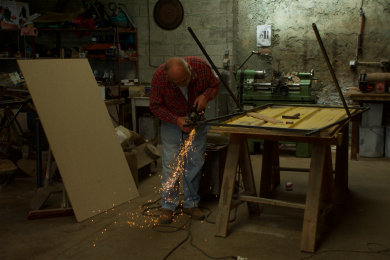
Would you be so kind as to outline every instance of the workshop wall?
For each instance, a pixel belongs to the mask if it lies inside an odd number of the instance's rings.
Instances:
[[[234,51],[237,65],[242,64],[252,51],[262,49],[256,46],[256,25],[272,25],[272,52],[273,60],[268,62],[252,57],[245,66],[246,69],[265,70],[268,75],[266,79],[270,81],[273,69],[276,70],[280,61],[280,72],[289,73],[314,69],[315,77],[319,79],[313,86],[314,92],[317,96],[319,102],[329,104],[341,104],[312,27],[312,22],[316,24],[343,92],[349,87],[357,86],[358,74],[361,69],[365,69],[369,72],[384,72],[380,67],[358,66],[357,70],[350,70],[349,61],[354,59],[356,55],[357,38],[361,0],[346,1],[330,0],[314,0],[310,1],[300,0],[295,1],[283,0],[235,0],[234,14],[236,18],[234,25]],[[366,19],[364,26],[362,47],[363,51],[358,61],[373,61],[378,62],[382,59],[389,59],[390,49],[390,29],[388,25],[390,21],[390,2],[386,0],[363,0],[363,9]]]
[[[139,6],[139,14],[134,11],[129,13],[134,17],[136,25],[138,26],[139,38],[140,77],[141,81],[150,81],[155,69],[170,58],[176,56],[180,57],[193,55],[206,59],[186,28],[191,27],[217,67],[223,67],[223,58],[229,58],[231,63],[233,58],[233,0],[202,0],[198,1],[188,0],[181,0],[185,15],[182,23],[177,29],[170,31],[164,30],[157,26],[153,17],[153,9],[157,0],[143,1],[131,1],[134,7]],[[224,53],[225,49],[229,49],[229,54],[225,56]]]
[[[185,14],[183,22],[177,29],[170,31],[164,30],[158,27],[154,21],[153,14],[153,9],[158,0],[120,0],[115,2],[126,4],[128,13],[133,19],[138,29],[140,81],[149,82],[156,68],[170,58],[176,56],[186,56],[193,55],[205,58],[188,31],[188,27],[192,28],[216,66],[222,68],[223,60],[227,58],[233,63],[233,0],[202,0],[198,1],[188,0],[181,0]],[[36,13],[53,12],[57,9],[57,1],[29,0],[22,0],[30,4],[30,14]],[[90,36],[84,36],[80,38],[75,37],[73,32],[63,33],[61,41],[65,48],[80,46],[90,41]],[[46,49],[54,48],[56,44],[55,34],[41,33],[37,38],[37,44],[44,44]],[[83,6],[81,0],[69,0],[62,12],[72,12],[78,10]],[[107,62],[91,62],[93,69],[106,69],[112,65]],[[121,63],[123,67],[121,73],[130,77],[129,72],[133,70],[133,63]],[[113,0],[100,0],[106,5]],[[225,49],[229,49],[229,54],[225,55]],[[112,13],[107,8],[107,13]]]

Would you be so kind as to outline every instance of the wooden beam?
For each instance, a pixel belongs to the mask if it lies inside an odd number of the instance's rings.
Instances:
[[[283,123],[283,121],[278,120],[274,118],[270,117],[257,113],[254,113],[250,112],[252,113],[247,113],[247,115],[255,118],[259,119],[275,124],[279,123]]]
[[[299,203],[295,203],[277,200],[263,198],[251,196],[239,195],[234,195],[233,197],[238,200],[243,201],[253,202],[258,203],[270,205],[286,207],[302,209],[305,209],[305,204]]]

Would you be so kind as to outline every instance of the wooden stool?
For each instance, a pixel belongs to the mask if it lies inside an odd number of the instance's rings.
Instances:
[[[316,235],[319,220],[324,219],[326,224],[338,225],[337,204],[344,204],[348,178],[348,122],[339,132],[337,139],[313,138],[296,138],[300,142],[309,142],[313,144],[311,161],[309,169],[280,167],[279,163],[278,142],[283,140],[283,136],[271,135],[256,135],[237,133],[231,133],[219,205],[219,209],[216,221],[215,236],[227,237],[230,211],[246,201],[250,215],[260,215],[258,203],[302,209],[305,209],[301,245],[301,251],[316,252]],[[306,199],[306,204],[288,202],[271,199],[272,190],[280,184],[280,171],[298,171],[309,172]],[[260,190],[260,197],[257,196],[247,142],[247,138],[255,138],[264,140]],[[233,196],[238,164],[240,165],[244,184],[244,191],[238,195]],[[331,145],[337,143],[335,173],[332,168]]]

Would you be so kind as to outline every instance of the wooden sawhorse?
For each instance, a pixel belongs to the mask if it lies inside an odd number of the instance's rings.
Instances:
[[[316,249],[316,234],[319,221],[324,219],[326,224],[338,224],[337,204],[344,204],[348,183],[348,140],[349,134],[348,123],[346,123],[339,132],[330,137],[313,136],[307,137],[301,134],[289,135],[282,134],[277,130],[267,133],[257,134],[245,133],[245,129],[238,133],[231,132],[223,181],[221,191],[215,230],[215,236],[227,237],[229,220],[231,210],[247,201],[249,214],[256,215],[260,214],[258,203],[295,208],[305,209],[301,245],[301,250],[314,253]],[[272,190],[280,184],[280,171],[290,171],[309,172],[306,200],[305,204],[288,202],[271,199]],[[313,143],[310,169],[280,167],[279,162],[278,141],[285,141]],[[249,139],[264,139],[260,189],[260,197],[257,196],[247,141]],[[244,187],[244,192],[234,196],[234,188],[238,164],[240,165]],[[337,145],[335,172],[332,168],[331,145]]]

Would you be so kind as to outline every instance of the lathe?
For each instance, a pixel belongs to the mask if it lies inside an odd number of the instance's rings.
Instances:
[[[278,70],[273,72],[271,82],[269,83],[258,81],[265,78],[266,72],[264,71],[248,70],[240,70],[253,54],[262,55],[271,55],[271,51],[266,49],[261,52],[254,51],[239,68],[235,73],[236,80],[239,96],[239,101],[244,110],[248,110],[263,105],[270,103],[299,104],[312,104],[316,103],[315,97],[311,95],[311,87],[314,79],[314,71],[312,68],[311,72],[299,72],[295,75],[286,77]],[[310,144],[296,143],[296,156],[301,157],[310,157],[311,153]],[[249,152],[253,154],[255,151],[255,144],[259,144],[259,141],[254,139],[248,139]],[[292,77],[297,77],[301,80],[298,82],[294,82]]]
[[[283,77],[279,70],[274,72],[273,73],[272,81],[270,83],[258,82],[259,79],[265,79],[265,71],[245,70],[238,70],[235,75],[239,94],[239,99],[241,104],[245,110],[249,109],[269,103],[307,104],[311,104],[315,103],[315,97],[311,95],[311,88],[313,80],[317,80],[314,77],[314,69],[309,72],[298,72],[296,75],[288,77]],[[297,77],[301,80],[298,84],[293,82],[293,77]]]

